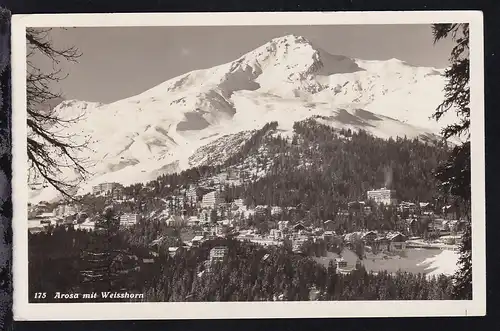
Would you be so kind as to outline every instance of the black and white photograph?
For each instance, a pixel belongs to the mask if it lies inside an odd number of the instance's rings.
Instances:
[[[157,16],[105,15],[33,15],[33,21],[14,18],[13,51],[17,52],[14,79],[14,265],[15,316],[43,318],[40,312],[47,308],[60,318],[63,306],[77,317],[87,310],[109,312],[93,302],[120,308],[126,303],[131,316],[148,317],[154,304],[182,303],[183,316],[195,316],[189,304],[210,303],[204,316],[227,316],[231,310],[242,316],[238,303],[254,302],[252,316],[294,316],[301,306],[286,307],[286,303],[317,302],[318,306],[304,306],[304,311],[319,310],[323,316],[345,314],[358,317],[355,304],[392,303],[391,310],[378,306],[381,316],[417,315],[405,305],[424,301],[433,314],[484,314],[484,181],[482,59],[482,20],[477,12],[432,14],[400,13],[399,21],[375,12],[356,15],[296,13],[287,18],[285,14],[222,14],[218,19],[204,14],[165,14],[163,21]],[[157,308],[156,318],[176,318],[169,305],[169,313]],[[334,308],[348,302],[351,308]]]

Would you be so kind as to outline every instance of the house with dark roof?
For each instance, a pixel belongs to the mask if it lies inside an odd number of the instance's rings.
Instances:
[[[305,226],[300,222],[296,224],[292,227],[293,231],[296,231],[305,230]]]
[[[399,232],[395,232],[387,235],[387,239],[389,240],[389,250],[392,251],[401,251],[406,249],[406,242],[408,239],[406,236]]]

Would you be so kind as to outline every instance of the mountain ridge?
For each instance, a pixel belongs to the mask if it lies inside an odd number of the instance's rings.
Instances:
[[[194,166],[193,159],[204,159],[203,156],[192,157],[196,151],[222,136],[256,129],[269,122],[278,121],[283,135],[291,134],[294,123],[313,116],[322,116],[326,124],[339,128],[363,129],[376,136],[386,138],[396,136],[420,137],[438,139],[439,128],[428,119],[443,98],[444,78],[436,68],[415,67],[396,59],[385,61],[370,61],[329,54],[302,37],[290,35],[276,38],[231,62],[210,68],[197,70],[178,76],[134,96],[107,104],[66,99],[54,109],[63,117],[82,116],[82,120],[68,128],[60,128],[79,143],[90,137],[89,149],[80,154],[96,163],[92,170],[97,175],[83,185],[80,193],[90,191],[91,185],[104,181],[115,181],[127,184],[131,181],[142,182],[162,173],[162,169],[178,171]],[[40,199],[51,194],[32,194]]]

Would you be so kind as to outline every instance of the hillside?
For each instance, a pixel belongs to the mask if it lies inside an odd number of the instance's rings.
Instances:
[[[161,213],[167,208],[174,212],[184,212],[195,215],[195,209],[183,200],[183,192],[192,185],[200,187],[199,197],[208,191],[222,189],[222,196],[228,203],[241,198],[246,206],[276,206],[286,211],[278,219],[306,219],[316,226],[321,226],[323,221],[328,219],[335,220],[335,231],[353,231],[358,227],[373,229],[394,229],[398,226],[394,208],[377,208],[379,212],[370,214],[355,226],[349,218],[340,216],[339,211],[348,208],[348,201],[366,201],[366,191],[384,186],[396,190],[398,199],[404,201],[431,201],[436,203],[436,209],[441,208],[445,200],[432,171],[449,155],[445,144],[429,144],[416,139],[387,139],[377,138],[363,131],[357,133],[350,130],[332,128],[313,119],[295,123],[292,138],[283,138],[276,122],[272,122],[248,134],[249,138],[227,157],[212,148],[215,158],[206,160],[204,164],[175,174],[162,175],[146,184],[136,184],[125,187],[125,194],[132,199],[124,205],[125,211],[139,213],[149,219],[152,214]]]

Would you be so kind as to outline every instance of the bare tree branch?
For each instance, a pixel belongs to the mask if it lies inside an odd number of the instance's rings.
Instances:
[[[89,160],[77,156],[78,153],[87,148],[89,141],[87,136],[83,142],[78,143],[74,142],[75,134],[64,134],[65,130],[84,117],[84,113],[78,114],[70,118],[62,115],[60,111],[55,108],[51,109],[45,109],[48,102],[60,98],[62,94],[51,91],[52,83],[60,81],[67,77],[57,65],[63,61],[76,62],[81,55],[77,49],[73,47],[59,49],[55,47],[50,37],[51,29],[39,28],[26,28],[27,51],[27,97],[28,157],[30,169],[29,179],[39,179],[52,186],[66,198],[74,199],[74,195],[77,185],[89,175],[87,168]],[[37,66],[33,59],[36,55],[48,58],[53,64],[51,72],[42,72]],[[62,177],[65,169],[73,170],[76,179]]]

